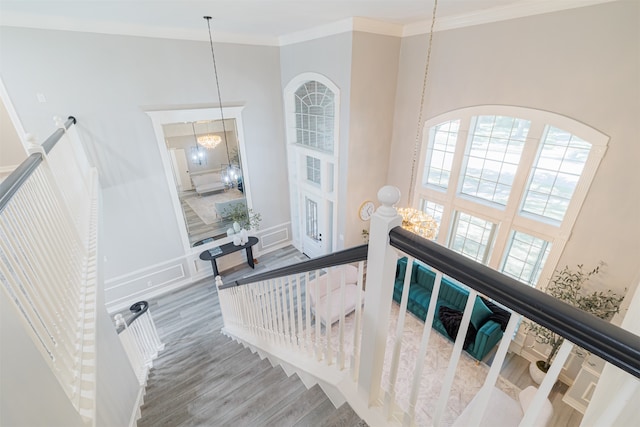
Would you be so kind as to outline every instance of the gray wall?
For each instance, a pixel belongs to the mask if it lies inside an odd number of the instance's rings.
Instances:
[[[48,426],[57,427],[80,427],[85,426],[80,416],[67,398],[65,393],[25,329],[27,323],[22,321],[22,316],[2,291],[0,299],[0,371],[2,375],[2,384],[0,404],[0,425],[15,427],[21,426],[30,427]]]
[[[26,159],[27,155],[24,147],[10,118],[3,101],[0,99],[0,173],[2,173],[4,168],[11,168],[16,166]]]
[[[638,22],[639,2],[624,1],[489,24],[435,33],[425,112],[425,119],[459,108],[484,104],[499,104],[530,107],[562,114],[589,125],[610,136],[608,150],[599,168],[559,264],[594,266],[602,260],[607,264],[601,277],[612,289],[634,288],[640,250],[640,223],[637,218],[640,207],[640,175],[638,171],[640,123],[640,38]],[[388,181],[400,188],[406,198],[426,52],[427,39],[426,35],[403,39],[402,43],[392,151]]]
[[[42,139],[53,131],[51,116],[73,114],[79,119],[78,127],[90,157],[98,168],[103,189],[105,238],[102,242],[106,259],[106,280],[184,255],[153,128],[145,110],[208,107],[218,105],[208,43],[136,37],[2,27],[1,31],[0,74],[25,128]],[[222,44],[215,47],[224,106],[244,105],[245,141],[254,209],[263,215],[262,228],[289,221],[288,193],[272,189],[287,187],[278,48],[271,47]],[[37,103],[36,93],[44,93],[48,103]]]

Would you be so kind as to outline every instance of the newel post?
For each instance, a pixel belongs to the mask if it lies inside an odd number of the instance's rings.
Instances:
[[[401,225],[401,217],[393,206],[400,200],[400,192],[398,188],[391,186],[385,186],[378,191],[378,198],[381,205],[371,217],[367,265],[366,298],[365,308],[363,314],[363,329],[361,347],[361,358],[359,368],[359,388],[368,394],[369,404],[375,404],[380,394],[380,387],[389,320],[397,258],[396,252],[389,244],[389,232],[392,228]]]

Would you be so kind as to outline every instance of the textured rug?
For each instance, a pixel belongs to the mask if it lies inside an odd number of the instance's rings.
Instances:
[[[208,196],[202,197],[191,197],[184,199],[184,200],[200,218],[205,224],[209,225],[218,222],[222,220],[221,216],[217,213],[215,206],[215,202],[221,202],[228,201],[244,197],[242,193],[236,190],[229,190],[231,191],[222,192]]]
[[[205,224],[208,225],[221,220],[218,216],[215,207],[215,201],[214,196],[208,196],[206,197],[193,197],[185,199],[185,201]]]
[[[421,384],[416,405],[416,426],[433,425],[432,417],[434,413],[446,373],[453,348],[453,343],[432,329],[423,369]],[[482,386],[489,370],[486,364],[480,363],[463,351],[461,355],[443,420],[443,425],[448,426],[453,423]],[[423,322],[407,312],[402,339],[398,374],[396,382],[396,402],[403,410],[407,410],[419,348],[424,326]],[[392,306],[386,346],[385,360],[382,378],[382,386],[385,391],[389,390],[390,380],[390,368],[395,341],[399,307],[394,301]],[[344,334],[345,338],[345,354],[350,355],[353,350],[355,317],[353,313],[345,318]],[[496,384],[497,387],[516,400],[520,389],[500,376]],[[333,352],[338,352],[338,323],[334,323],[331,338]],[[347,366],[350,356],[346,356]],[[312,326],[312,338],[315,331]],[[334,354],[334,361],[338,354]]]

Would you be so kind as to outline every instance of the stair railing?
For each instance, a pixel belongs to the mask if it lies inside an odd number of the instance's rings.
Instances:
[[[145,386],[149,371],[153,366],[153,360],[158,356],[158,352],[164,349],[165,345],[161,341],[158,335],[157,330],[149,309],[149,305],[147,301],[141,301],[131,305],[130,310],[131,314],[126,320],[121,313],[114,315],[115,325],[121,342],[140,385]]]
[[[489,407],[496,387],[517,403],[518,390],[500,377],[510,342],[523,315],[566,338],[554,361],[525,413],[518,422],[521,427],[537,425],[548,395],[575,343],[628,373],[632,386],[626,387],[628,396],[616,396],[616,401],[628,398],[636,390],[640,373],[640,337],[577,309],[448,249],[404,230],[400,227],[401,219],[393,206],[400,199],[397,189],[386,187],[379,192],[381,206],[372,217],[367,255],[366,283],[359,282],[360,290],[367,289],[364,309],[355,313],[353,321],[357,326],[346,328],[349,322],[341,312],[337,341],[329,326],[319,342],[307,339],[310,332],[319,335],[320,322],[311,322],[307,287],[319,273],[314,268],[334,268],[327,261],[332,255],[339,259],[346,251],[269,272],[226,285],[216,277],[226,333],[271,355],[277,359],[318,375],[310,360],[316,360],[333,369],[324,371],[325,381],[334,383],[356,412],[371,425],[451,425],[464,410],[471,411],[470,419],[479,422]],[[509,309],[512,313],[489,368],[462,352],[476,297],[480,293]],[[437,344],[447,340],[431,331],[442,280],[445,276],[467,287],[469,291],[457,336],[453,344],[446,343],[447,358],[443,359]],[[408,321],[407,310],[410,280],[415,259],[434,272],[436,276],[425,320],[411,346],[406,338]],[[397,260],[404,255],[408,258],[401,300],[392,324],[391,313]],[[348,377],[338,350],[338,363],[332,363],[335,345],[347,348]],[[613,420],[624,405],[610,405],[606,416]],[[353,331],[353,342],[342,341],[347,330]],[[308,321],[294,323],[301,307],[305,309],[302,318]],[[358,257],[359,274],[362,278],[363,257]],[[304,354],[308,362],[299,362]],[[345,289],[341,279],[340,293]]]
[[[367,252],[367,244],[302,262],[290,267],[285,267],[252,276],[224,285],[219,275],[216,279],[224,322],[224,332],[229,335],[241,337],[262,348],[280,347],[290,353],[307,354],[326,366],[333,366],[342,371],[349,367],[355,377],[359,350],[360,322],[364,297],[364,262]],[[347,319],[344,302],[347,284],[344,270],[340,266],[353,263],[357,264],[357,280],[354,327],[350,337],[345,336]],[[338,320],[333,323],[319,321],[318,316],[331,319],[329,302],[339,302]],[[328,281],[315,280],[330,272],[341,281],[338,289]],[[314,292],[316,296],[324,292],[326,303],[313,308],[310,294]],[[319,310],[314,316],[313,309]]]
[[[28,138],[30,155],[0,185],[0,286],[7,299],[13,303],[34,343],[45,359],[72,403],[85,420],[93,420],[95,410],[95,340],[97,268],[97,228],[98,182],[96,169],[90,167],[73,126],[77,120],[70,116],[67,121],[55,120],[59,128],[41,145],[35,144],[33,138]]]

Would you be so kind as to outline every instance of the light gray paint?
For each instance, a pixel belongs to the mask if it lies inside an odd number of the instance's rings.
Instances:
[[[27,155],[25,150],[7,111],[4,101],[0,100],[0,170],[4,167],[11,167],[16,166],[26,159]]]
[[[149,108],[160,109],[192,108],[218,106],[209,43],[203,42],[2,27],[0,33],[3,42],[0,60],[0,73],[25,128],[42,139],[52,132],[51,116],[72,114],[78,118],[78,127],[90,157],[99,170],[104,200],[103,216],[105,225],[104,254],[107,258],[105,278],[109,279],[182,256],[183,250],[151,121],[144,111]],[[278,47],[216,44],[215,49],[224,106],[244,105],[245,140],[254,210],[262,214],[261,229],[289,221],[289,214],[283,124]],[[36,103],[37,92],[46,95],[47,104]]]
[[[26,322],[22,322],[22,316],[7,297],[3,291],[0,298],[0,368],[1,375],[0,426],[27,426],[31,427],[48,426],[82,427],[84,425],[80,416],[67,398],[65,393],[38,349],[28,335]]]
[[[609,147],[596,175],[559,264],[595,266],[600,261],[606,262],[602,277],[612,289],[635,288],[634,277],[639,273],[637,260],[640,249],[640,224],[637,219],[640,208],[640,175],[638,171],[640,122],[640,65],[639,2],[619,2],[435,33],[424,120],[458,108],[484,104],[516,105],[550,111],[576,119],[610,136]],[[392,149],[388,181],[401,189],[405,200],[408,189],[411,156],[415,135],[427,41],[427,35],[405,38],[402,43]]]
[[[348,175],[347,165],[349,161],[348,151],[350,112],[352,33],[344,33],[316,40],[281,47],[281,82],[283,88],[295,77],[302,73],[311,72],[322,74],[334,83],[340,90],[340,107],[339,164],[338,203],[338,224],[334,224],[338,235],[344,235],[345,229],[346,180]],[[337,246],[338,250],[345,247],[344,242],[338,239]]]

